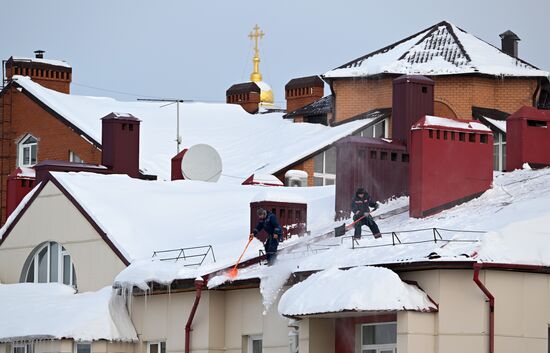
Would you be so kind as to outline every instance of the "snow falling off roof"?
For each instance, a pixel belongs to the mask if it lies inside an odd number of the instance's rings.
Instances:
[[[95,292],[78,293],[71,287],[55,283],[45,284],[23,283],[19,284],[0,285],[0,337],[0,341],[11,341],[30,340],[40,338],[49,338],[53,339],[70,338],[77,340],[89,341],[102,339],[114,341],[137,341],[137,336],[127,311],[123,298],[119,296],[112,296],[112,290],[109,286]]]
[[[47,59],[33,58],[17,57],[13,57],[14,62],[15,61],[20,61],[31,62],[42,63],[50,65],[65,67],[70,68],[71,66],[66,61],[58,60]]]
[[[414,35],[380,50],[366,55],[326,73],[325,78],[368,76],[386,73],[395,74],[442,75],[476,73],[500,76],[537,77],[548,77],[549,73],[508,55],[490,44],[466,32],[452,24],[444,21]]]
[[[287,316],[303,316],[327,313],[334,313],[346,311],[400,311],[404,310],[427,311],[434,311],[438,309],[425,293],[415,286],[402,282],[398,275],[389,269],[377,267],[365,267],[361,266],[346,270],[342,270],[335,268],[328,269],[314,274],[289,289],[282,296],[278,306],[279,314]]]
[[[320,124],[295,124],[282,118],[281,112],[261,115],[250,115],[239,106],[233,104],[185,103],[180,105],[180,131],[183,143],[181,148],[188,148],[199,143],[206,143],[215,148],[221,155],[223,167],[221,182],[241,183],[248,177],[254,173],[272,174],[334,142],[341,138],[349,135],[369,123],[370,119],[351,122],[335,127],[327,127]],[[17,83],[64,118],[79,128],[92,139],[101,143],[101,118],[112,112],[130,113],[141,120],[140,159],[140,168],[147,173],[158,175],[160,179],[170,180],[171,159],[176,153],[176,104],[161,107],[166,104],[146,102],[122,102],[109,98],[68,95],[45,88],[26,77],[14,76]]]
[[[441,128],[452,128],[466,130],[484,131],[488,132],[492,131],[488,127],[478,122],[472,121],[462,121],[454,119],[440,117],[430,116],[425,116],[418,121],[412,128],[413,129],[434,127]]]

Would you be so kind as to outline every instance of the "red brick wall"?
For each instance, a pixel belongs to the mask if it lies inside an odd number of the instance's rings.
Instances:
[[[537,87],[537,78],[505,78],[473,76],[437,76],[431,77],[435,82],[434,95],[437,102],[444,103],[436,105],[436,112],[451,116],[451,112],[461,119],[470,119],[472,106],[491,108],[511,113],[525,105],[532,106],[532,97]],[[375,78],[341,79],[334,80],[332,85],[335,95],[335,120],[339,122],[350,118],[356,115],[373,109],[391,107],[392,101],[392,77]]]
[[[77,133],[25,95],[14,88],[10,88],[0,99],[1,108],[1,127],[0,134],[1,138],[0,149],[0,176],[1,186],[0,190],[2,214],[2,224],[5,220],[6,188],[8,175],[16,168],[17,142],[29,132],[38,139],[37,157],[39,162],[47,159],[69,161],[69,151],[73,151],[87,163],[101,164],[101,150],[85,140]]]
[[[301,91],[299,89],[293,90],[287,90],[286,95],[287,107],[286,109],[289,113],[312,103],[318,100],[323,97],[324,93],[323,87],[306,87],[302,89],[308,92],[304,94],[300,94]]]

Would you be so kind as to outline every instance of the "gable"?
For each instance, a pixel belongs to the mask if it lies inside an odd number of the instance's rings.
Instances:
[[[0,280],[4,283],[15,283],[19,282],[24,263],[35,247],[50,241],[56,242],[64,246],[71,256],[74,264],[77,277],[79,290],[85,291],[96,290],[112,283],[115,276],[126,266],[124,262],[105,241],[96,228],[59,187],[52,182],[47,182],[20,213],[20,218],[11,224],[6,225],[11,229],[5,234],[0,247]]]

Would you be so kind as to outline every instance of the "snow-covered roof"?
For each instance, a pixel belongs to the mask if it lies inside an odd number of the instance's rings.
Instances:
[[[180,132],[183,143],[182,148],[187,148],[199,143],[206,143],[215,148],[221,155],[223,167],[221,182],[241,183],[253,173],[273,174],[367,125],[371,120],[367,119],[351,122],[335,127],[328,127],[318,124],[295,124],[282,118],[282,113],[272,113],[259,116],[246,113],[240,106],[231,104],[193,103],[183,103],[180,107]],[[122,102],[110,98],[69,95],[48,89],[34,82],[28,77],[14,76],[15,82],[70,123],[82,131],[83,137],[99,145],[101,141],[101,118],[112,112],[130,113],[141,120],[140,159],[140,167],[145,173],[158,175],[160,179],[170,179],[170,160],[176,153],[176,104],[165,106],[157,102]]]
[[[465,130],[469,131],[488,132],[492,131],[488,127],[481,123],[474,121],[463,121],[456,119],[432,116],[424,116],[415,123],[412,128],[413,130],[421,128],[444,128]]]
[[[33,62],[46,64],[51,65],[64,67],[68,68],[72,68],[68,62],[60,60],[56,60],[39,58],[38,58],[15,57],[14,55],[13,60],[16,61]]]
[[[381,49],[354,60],[328,72],[324,75],[326,78],[357,77],[385,74],[447,75],[456,74],[484,74],[498,76],[533,77],[548,77],[549,73],[538,68],[520,59],[512,57],[494,46],[457,27],[451,23],[443,21],[427,29]]]
[[[66,338],[86,341],[99,340],[122,341],[137,341],[137,336],[126,308],[124,299],[119,296],[112,296],[112,287],[106,287],[96,292],[76,293],[74,288],[56,283],[41,284],[29,283],[0,285],[0,342],[42,339],[59,339]]]
[[[437,307],[422,290],[413,285],[404,283],[396,273],[388,269],[380,267],[361,266],[345,270],[341,270],[337,268],[332,268],[318,272],[288,289],[282,296],[278,305],[278,310],[281,315],[293,317],[299,317],[329,313],[347,312],[382,311],[401,311],[405,310],[420,311],[436,311]]]
[[[506,133],[506,121],[504,120],[498,120],[483,116],[484,119],[490,124],[499,130],[503,133]]]
[[[213,268],[229,266],[242,251],[250,233],[250,203],[259,194],[274,192],[278,198],[297,200],[308,203],[308,229],[319,229],[332,223],[333,212],[326,206],[334,202],[334,186],[301,188],[254,186],[181,180],[172,182],[162,181],[145,181],[128,177],[124,175],[102,175],[90,173],[66,173],[52,172],[53,177],[79,204],[106,234],[109,239],[128,261],[152,257],[154,251],[212,245],[216,260]],[[245,258],[257,256],[259,250],[264,248],[259,241],[253,241]],[[208,256],[205,260],[205,264],[212,262],[212,257]],[[9,226],[8,222],[3,229]]]

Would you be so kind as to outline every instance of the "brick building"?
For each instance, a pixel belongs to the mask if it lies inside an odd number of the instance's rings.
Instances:
[[[6,192],[6,186],[8,175],[18,167],[31,167],[39,160],[47,159],[97,164],[101,163],[101,156],[100,143],[73,124],[59,116],[45,105],[12,81],[12,77],[16,75],[28,76],[34,81],[47,88],[63,93],[69,94],[72,75],[72,67],[64,61],[43,59],[43,51],[35,51],[36,58],[25,58],[11,57],[5,62],[6,84],[0,95],[0,180],[1,184],[0,193],[2,212],[2,222],[5,218]]]
[[[548,73],[518,58],[518,37],[510,31],[501,34],[502,50],[491,45],[448,22],[443,21],[422,31],[338,67],[326,73],[323,77],[331,87],[334,102],[332,114],[335,123],[349,120],[374,109],[391,108],[392,102],[392,80],[403,74],[425,75],[435,81],[434,99],[434,115],[443,117],[465,119],[475,118],[481,120],[485,117],[496,122],[489,125],[495,133],[495,169],[505,170],[505,130],[498,129],[506,124],[498,123],[523,106],[532,106],[542,108],[548,107],[549,88]],[[387,131],[391,131],[391,118],[384,123],[390,126]]]

